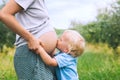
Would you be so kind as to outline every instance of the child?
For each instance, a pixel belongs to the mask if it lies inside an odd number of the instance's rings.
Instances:
[[[65,30],[61,36],[58,40],[56,47],[56,48],[61,51],[56,54],[55,55],[53,58],[49,55],[47,53],[43,48],[41,45],[38,50],[37,49],[37,53],[41,56],[42,59],[47,65],[52,66],[56,66],[56,70],[55,68],[57,77],[58,80],[80,80],[78,79],[77,66],[77,57],[81,55],[83,53],[85,46],[85,41],[83,37],[77,32],[73,30]],[[43,45],[42,43],[40,44],[44,46],[44,44]]]

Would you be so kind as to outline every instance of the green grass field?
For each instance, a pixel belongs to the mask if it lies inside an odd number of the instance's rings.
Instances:
[[[17,79],[14,69],[13,58],[13,54],[11,55],[12,54],[7,54],[1,53],[0,56],[0,80],[17,80]],[[13,52],[13,51],[12,50],[12,52]]]
[[[109,49],[106,45],[94,46],[88,45],[84,53],[81,57],[78,58],[78,70],[79,76],[81,80],[120,80],[120,57],[115,57],[111,49]],[[13,59],[13,55],[15,55],[11,53],[15,53],[14,52],[13,48],[12,50],[10,49],[7,53],[9,54],[4,54],[7,52],[1,53],[0,54],[0,80],[17,80],[17,78],[14,70]]]

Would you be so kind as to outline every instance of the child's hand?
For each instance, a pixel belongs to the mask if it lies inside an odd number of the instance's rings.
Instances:
[[[42,46],[40,44],[38,48],[36,51],[37,54],[40,54],[42,50],[44,50]]]
[[[35,52],[37,53],[35,54],[40,54],[41,50],[43,49],[44,45],[41,40],[38,39],[39,44],[38,48]]]
[[[40,46],[44,47],[44,45],[40,39],[39,42]]]

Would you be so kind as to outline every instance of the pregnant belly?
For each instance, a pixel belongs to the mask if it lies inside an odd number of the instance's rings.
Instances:
[[[52,53],[55,49],[56,48],[57,38],[56,32],[52,31],[50,32],[48,32],[44,34],[39,38],[43,44],[44,46],[44,48],[48,54]]]

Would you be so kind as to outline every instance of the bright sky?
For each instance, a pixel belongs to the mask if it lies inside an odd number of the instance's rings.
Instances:
[[[0,3],[2,3],[2,0],[0,0]]]
[[[75,21],[73,20],[80,22],[84,24],[92,21],[96,19],[97,13],[98,8],[103,8],[107,6],[111,3],[115,1],[116,0],[56,0],[52,1],[50,0],[46,0],[46,3],[49,11],[50,17],[55,28],[66,28],[70,27],[70,25],[71,21]]]
[[[53,26],[56,28],[65,29],[70,27],[70,25],[71,21],[75,21],[73,20],[80,22],[84,24],[95,20],[97,15],[97,9],[99,8],[103,8],[107,6],[111,3],[115,1],[116,0],[56,0],[52,1],[50,0],[46,0],[46,4],[48,9],[49,15],[52,21]],[[1,2],[3,1],[1,0],[0,0],[0,4],[3,4]]]

